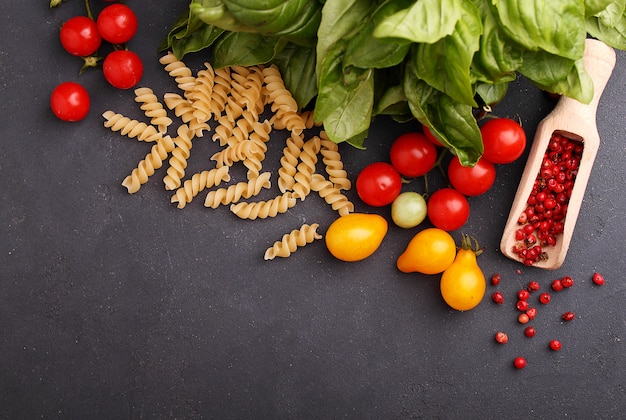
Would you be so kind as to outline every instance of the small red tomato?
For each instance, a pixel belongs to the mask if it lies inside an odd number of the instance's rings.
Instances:
[[[441,188],[431,195],[427,203],[427,210],[428,218],[435,227],[448,231],[452,231],[460,228],[465,224],[469,217],[470,211],[469,203],[464,195],[452,188]]]
[[[494,164],[484,159],[479,159],[477,163],[473,166],[463,166],[460,162],[458,156],[454,156],[451,160],[448,167],[448,177],[451,184],[458,191],[467,196],[477,196],[486,193],[492,186],[496,177],[496,170]]]
[[[116,50],[107,55],[103,63],[103,71],[105,79],[113,86],[120,89],[128,89],[136,86],[139,82],[143,74],[143,64],[141,59],[135,52],[124,50]]]
[[[526,146],[526,135],[524,130],[516,121],[506,118],[495,118],[489,120],[480,127],[484,148],[483,157],[492,163],[497,164],[505,164],[513,162],[523,154]]]
[[[390,153],[390,157],[391,163],[400,174],[407,177],[412,178],[423,176],[433,168],[437,160],[437,150],[434,144],[429,141],[424,134],[416,132],[410,132],[402,135],[395,139],[391,146]]]
[[[441,147],[443,147],[442,143],[434,136],[428,126],[424,125],[422,125],[422,130],[427,139],[431,142],[436,146]]]
[[[130,7],[120,3],[116,3],[105,7],[99,14],[97,18],[97,28],[103,39],[113,44],[123,44],[129,41],[136,33],[138,26],[138,21],[136,15]]]
[[[85,16],[76,16],[71,18],[62,25],[60,32],[60,41],[64,49],[70,54],[76,56],[85,57],[93,54],[99,49],[102,40],[95,21]]]
[[[90,108],[90,97],[86,89],[80,84],[73,82],[63,82],[56,87],[51,94],[50,105],[53,112],[58,118],[64,121],[73,122],[79,121],[86,117]]]
[[[397,170],[390,164],[385,162],[375,162],[365,167],[359,174],[356,181],[356,189],[359,196],[366,204],[377,207],[385,206],[393,202],[396,197],[401,193],[402,183],[401,177]]]

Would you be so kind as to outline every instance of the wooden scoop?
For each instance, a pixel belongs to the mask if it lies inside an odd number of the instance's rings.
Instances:
[[[521,226],[518,222],[519,216],[525,209],[544,156],[553,133],[556,132],[567,138],[581,142],[583,146],[582,157],[564,220],[564,231],[557,235],[557,242],[555,246],[543,246],[547,258],[532,265],[546,269],[556,269],[561,266],[565,258],[572,236],[587,184],[600,142],[596,124],[596,111],[600,97],[613,70],[616,59],[615,50],[598,40],[587,39],[583,58],[584,66],[594,83],[594,95],[590,104],[583,104],[573,99],[563,96],[549,115],[542,120],[538,126],[525,168],[521,178],[503,234],[500,245],[502,253],[512,259],[522,261],[513,250],[516,243],[516,232]]]

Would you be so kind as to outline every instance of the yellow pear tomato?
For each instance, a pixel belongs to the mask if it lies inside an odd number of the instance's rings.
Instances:
[[[388,224],[385,218],[377,214],[351,213],[340,217],[333,222],[329,227],[325,235],[325,242],[328,249],[333,256],[341,260],[350,262],[362,260],[373,254],[379,247],[388,230]]]
[[[483,273],[477,263],[477,256],[481,251],[477,249],[473,249],[471,245],[471,238],[468,236],[464,236],[461,248],[458,252],[454,261],[443,273],[440,284],[440,288],[442,296],[446,303],[454,309],[464,311],[472,309],[478,305],[484,296],[486,288],[486,281]]]
[[[450,234],[446,231],[438,228],[427,228],[417,233],[411,240],[406,249],[397,260],[397,268],[404,273],[409,273],[416,272],[424,274],[437,274],[442,272],[452,264],[456,255],[456,245],[454,240]]]

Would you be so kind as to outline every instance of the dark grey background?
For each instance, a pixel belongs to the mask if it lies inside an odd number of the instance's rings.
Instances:
[[[481,306],[465,314],[448,309],[438,294],[438,276],[401,275],[394,262],[416,231],[392,227],[378,252],[366,261],[349,264],[332,259],[321,240],[287,258],[263,262],[263,251],[283,234],[305,223],[319,223],[322,234],[337,214],[314,194],[286,214],[271,220],[241,221],[224,208],[213,210],[202,207],[203,195],[179,211],[162,185],[163,167],[135,196],[128,195],[120,183],[150,148],[103,128],[101,113],[108,109],[141,119],[132,91],[111,89],[96,69],[78,77],[80,60],[66,55],[57,39],[60,22],[83,11],[83,1],[71,0],[50,11],[46,1],[7,2],[0,18],[0,142],[0,418],[309,418],[620,418],[626,408],[625,226],[624,222],[626,55],[619,51],[617,65],[600,103],[597,120],[602,141],[566,263],[557,272],[528,268],[505,258],[498,250],[499,240],[525,160],[499,167],[496,184],[488,194],[470,199],[472,216],[462,231],[473,234],[488,248],[478,260],[486,276],[501,272],[506,304],[499,308],[486,297]],[[140,20],[139,32],[128,46],[140,54],[146,67],[141,85],[153,88],[158,95],[178,89],[158,62],[157,45],[187,1],[131,2]],[[535,338],[525,338],[516,319],[515,292],[534,279],[546,290],[553,279],[573,275],[576,285],[554,296],[551,305],[539,307]],[[522,79],[513,85],[506,101],[494,110],[500,116],[520,117],[531,140],[538,121],[550,112],[553,102]],[[48,107],[49,94],[61,80],[81,81],[92,93],[93,107],[87,119],[71,125],[55,119]],[[366,153],[341,145],[345,166],[353,180],[366,163],[387,159],[390,139],[416,126],[380,119],[373,125]],[[189,171],[206,168],[214,143],[201,138],[193,148]],[[270,144],[266,170],[276,170],[285,135],[277,133]],[[350,192],[359,212],[378,212],[389,219],[389,209],[367,208]],[[528,368],[517,372],[511,362],[516,355],[527,356]],[[600,289],[590,282],[596,269],[604,274],[608,283]],[[504,347],[494,343],[493,334],[502,329],[511,339]],[[578,318],[566,325],[559,320],[565,310],[575,310]],[[551,352],[546,345],[554,337],[564,344],[562,352]],[[187,63],[197,71],[206,57],[190,56]],[[424,190],[418,181],[404,189]],[[442,182],[435,174],[430,181],[436,186]],[[102,3],[91,1],[96,12]]]

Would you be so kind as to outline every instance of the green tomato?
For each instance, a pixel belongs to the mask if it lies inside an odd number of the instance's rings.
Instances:
[[[426,218],[427,212],[427,204],[423,196],[416,192],[403,192],[392,202],[391,211],[391,215],[392,219],[397,226],[404,228],[411,228],[417,226]]]

